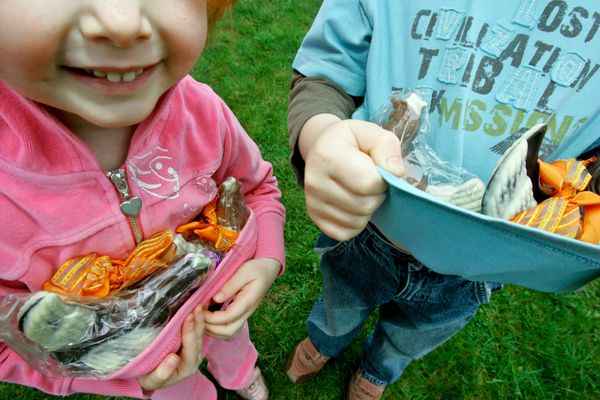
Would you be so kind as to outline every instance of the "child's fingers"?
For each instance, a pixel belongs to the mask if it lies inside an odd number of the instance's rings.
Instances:
[[[164,387],[177,382],[193,374],[197,369],[202,359],[202,337],[204,333],[204,321],[201,306],[197,306],[193,313],[187,316],[182,327],[182,346],[179,355],[174,354],[170,354],[150,373],[138,378],[141,386],[147,390],[152,390]]]
[[[251,314],[253,310],[249,305],[247,301],[243,301],[244,296],[238,295],[234,302],[230,303],[226,309],[221,311],[212,312],[205,310],[204,318],[205,324],[205,333],[211,336],[223,339],[235,337]]]
[[[228,281],[227,281],[213,297],[213,300],[217,303],[223,303],[228,300],[234,297],[248,282],[248,277],[243,274],[238,272]]]
[[[175,372],[180,362],[180,358],[175,354],[170,354],[163,360],[155,370],[154,378],[156,379],[156,383],[161,385],[169,379]]]
[[[205,330],[205,324],[202,305],[200,305],[195,308],[194,313],[194,317],[196,337],[198,345],[198,355],[200,358],[199,363],[202,357],[203,339],[204,334]]]
[[[202,316],[198,317],[196,311],[192,314],[188,315],[182,327],[182,346],[180,352],[180,356],[182,360],[180,367],[180,374],[188,375],[197,369],[202,359],[202,337],[204,329],[204,324]]]
[[[141,386],[146,390],[154,390],[163,387],[165,384],[175,373],[180,361],[179,357],[175,354],[169,354],[153,371],[146,375],[139,377],[138,380]]]
[[[229,323],[221,324],[212,324],[206,323],[206,334],[216,338],[223,339],[229,339],[237,336],[243,327],[245,322],[249,317],[251,313],[247,313],[240,318],[233,321]]]
[[[247,305],[243,300],[238,298],[238,295],[235,300],[228,305],[226,309],[212,312],[207,310],[204,311],[204,321],[207,327],[210,325],[218,325],[227,324],[232,322],[238,319],[246,313],[249,307]]]

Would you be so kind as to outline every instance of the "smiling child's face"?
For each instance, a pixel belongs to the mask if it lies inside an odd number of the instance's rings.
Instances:
[[[93,125],[110,128],[136,125],[150,114],[160,97],[190,71],[203,49],[206,40],[207,22],[206,0],[0,0],[0,79],[26,97],[62,112],[58,113],[61,119],[82,118]]]

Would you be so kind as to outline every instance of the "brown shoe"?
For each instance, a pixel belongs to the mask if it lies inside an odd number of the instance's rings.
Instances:
[[[293,383],[302,383],[308,380],[319,372],[330,358],[318,352],[308,337],[307,337],[297,345],[289,357],[286,368],[288,376]]]
[[[365,379],[360,371],[358,369],[351,379],[348,385],[346,395],[346,400],[377,400],[381,398],[385,390],[385,386],[379,386]]]

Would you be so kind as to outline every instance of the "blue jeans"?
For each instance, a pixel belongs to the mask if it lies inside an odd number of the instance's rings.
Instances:
[[[375,308],[379,306],[379,316],[376,326],[366,339],[360,369],[366,379],[378,385],[387,385],[398,380],[407,365],[413,360],[422,357],[460,331],[475,314],[480,304],[488,302],[492,288],[500,286],[465,280],[458,276],[443,275],[430,270],[410,255],[401,251],[380,236],[373,227],[368,226],[361,234],[347,242],[338,242],[322,234],[317,241],[316,250],[321,256],[321,265],[323,280],[323,292],[313,308],[308,320],[308,336],[319,352],[330,357],[338,356],[359,333],[363,325]]]

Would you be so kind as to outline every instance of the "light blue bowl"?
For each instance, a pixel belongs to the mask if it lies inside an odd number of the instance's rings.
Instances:
[[[502,282],[547,292],[575,291],[600,276],[600,246],[590,244],[499,219],[486,216],[460,208],[437,199],[379,168],[380,173],[389,185],[388,196],[371,220],[386,236],[400,244],[431,269],[439,273],[461,276],[469,280]]]

